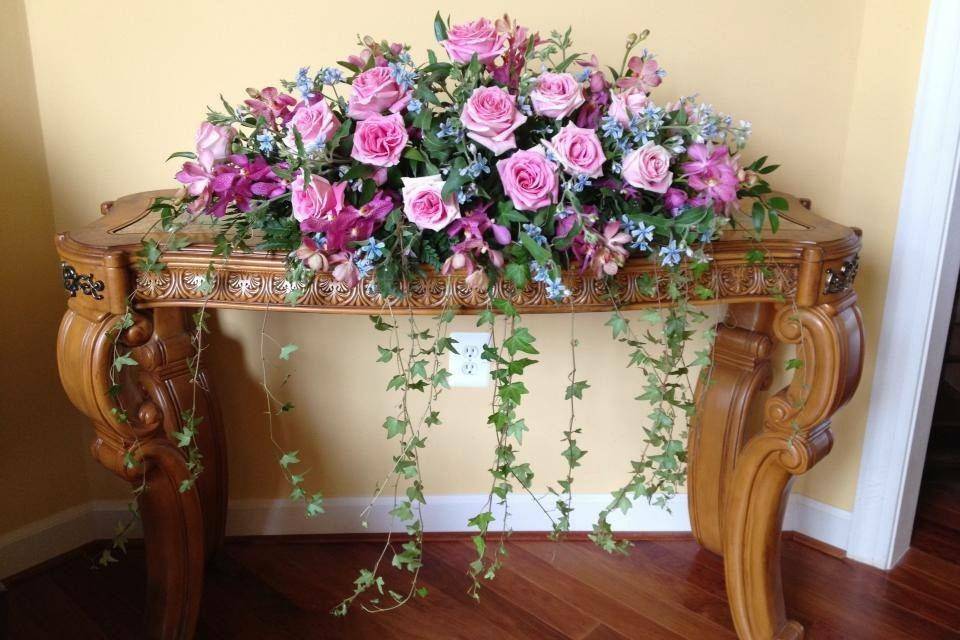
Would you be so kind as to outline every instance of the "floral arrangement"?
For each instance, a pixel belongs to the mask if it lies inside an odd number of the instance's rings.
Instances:
[[[388,388],[402,394],[397,413],[383,423],[388,436],[401,442],[390,473],[377,489],[398,495],[392,515],[405,526],[406,539],[398,549],[388,540],[391,565],[415,576],[405,593],[386,590],[380,564],[360,572],[355,591],[335,609],[342,614],[361,595],[368,610],[384,610],[426,592],[415,587],[421,559],[423,490],[417,454],[427,429],[441,422],[432,404],[448,381],[439,356],[457,347],[446,331],[455,309],[444,309],[433,328],[422,329],[410,315],[410,332],[403,334],[393,308],[402,309],[406,286],[430,269],[445,275],[461,274],[469,285],[482,290],[503,279],[518,287],[539,286],[558,304],[570,298],[565,272],[608,281],[612,336],[629,347],[629,364],[641,368],[647,382],[639,398],[651,406],[643,454],[631,462],[629,478],[601,514],[590,537],[607,551],[625,551],[627,544],[614,538],[607,516],[642,497],[663,505],[685,480],[684,422],[694,409],[687,368],[709,364],[708,348],[689,359],[684,350],[705,314],[692,303],[714,295],[700,278],[709,268],[709,246],[748,197],[756,236],[767,219],[774,231],[787,201],[773,196],[764,176],[777,168],[762,158],[748,164],[740,157],[751,127],[690,96],[659,103],[650,95],[666,75],[655,56],[640,46],[649,32],[628,35],[619,68],[602,67],[596,57],[574,51],[570,29],[544,36],[505,18],[453,24],[437,15],[433,29],[448,61],[429,50],[425,61],[416,61],[407,45],[363,37],[359,52],[329,68],[302,68],[279,88],[248,89],[245,102],[209,111],[196,136],[196,151],[172,154],[187,159],[176,176],[183,190],[154,204],[175,249],[182,245],[176,234],[188,222],[209,217],[215,222],[218,257],[253,248],[287,254],[290,302],[294,304],[318,272],[328,272],[345,287],[363,286],[383,297],[386,313],[371,318],[376,329],[389,335],[389,345],[378,347],[381,361],[398,366]],[[505,504],[512,491],[529,491],[534,472],[517,458],[527,424],[517,414],[526,390],[521,378],[538,349],[510,301],[492,297],[478,324],[495,334],[482,356],[493,365],[493,410],[487,421],[496,433],[489,501],[473,520],[477,558],[470,566],[474,595],[505,559],[504,545],[487,545],[496,502],[504,506],[503,529],[508,532]],[[663,331],[637,336],[618,307],[614,276],[631,256],[650,258],[663,273],[669,305],[651,314]],[[570,527],[572,473],[585,453],[577,445],[574,405],[590,384],[575,377],[576,338],[572,335],[570,384],[564,393],[572,412],[563,437],[569,473],[550,491],[555,504],[544,508],[559,537]],[[322,494],[306,492],[296,451],[278,450],[278,461],[292,487],[291,498],[305,502],[308,515],[322,514]],[[193,440],[198,425],[188,410],[179,440],[200,468]],[[162,269],[160,243],[144,240],[142,269]],[[292,408],[266,388],[270,419]],[[422,393],[426,407],[419,420],[408,402],[411,392]],[[285,345],[279,356],[287,360],[297,347]],[[639,287],[659,288],[660,282],[647,278]]]

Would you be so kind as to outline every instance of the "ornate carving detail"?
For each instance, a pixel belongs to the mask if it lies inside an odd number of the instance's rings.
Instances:
[[[724,264],[717,264],[701,278],[700,283],[715,291],[717,299],[752,297],[769,300],[781,295],[788,298],[796,294],[799,269],[796,264],[785,264],[773,269],[740,263]],[[274,305],[283,306],[290,287],[280,267],[242,268],[228,266],[216,272],[210,302],[245,306]],[[204,300],[203,284],[205,271],[193,267],[169,264],[165,271],[137,272],[136,296],[140,303]],[[432,273],[426,279],[411,283],[409,296],[401,303],[416,309],[439,309],[448,304],[461,309],[482,308],[488,301],[487,293],[467,285],[462,274],[447,276]],[[385,302],[368,280],[352,288],[335,281],[329,272],[318,274],[299,302],[299,308],[381,309]],[[622,306],[633,306],[656,303],[666,297],[666,278],[660,278],[659,291],[643,293],[636,279],[645,274],[655,275],[655,266],[646,261],[625,266],[615,277]],[[563,279],[571,291],[573,304],[580,308],[609,308],[608,290],[605,282],[571,271]],[[494,295],[510,299],[515,305],[528,310],[555,305],[547,299],[542,284],[532,283],[519,291],[511,282],[501,281],[494,286]]]
[[[61,262],[62,275],[64,288],[69,292],[71,297],[75,297],[78,291],[84,294],[92,297],[96,300],[102,300],[103,296],[99,294],[106,288],[102,280],[95,280],[92,273],[88,274],[81,274],[76,271],[74,267],[65,262]]]
[[[859,255],[855,255],[850,261],[843,262],[839,270],[835,272],[833,269],[827,269],[825,278],[824,291],[825,294],[833,294],[842,292],[852,287],[855,278],[859,269]]]

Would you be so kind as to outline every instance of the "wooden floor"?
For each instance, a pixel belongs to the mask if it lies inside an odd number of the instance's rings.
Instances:
[[[327,612],[349,589],[357,567],[370,562],[380,548],[371,542],[231,541],[217,564],[207,574],[198,638],[448,639],[576,639],[593,640],[681,638],[706,639],[735,638],[725,596],[721,558],[699,549],[690,538],[639,541],[629,557],[610,557],[583,541],[555,543],[529,539],[510,542],[508,563],[477,604],[467,597],[464,569],[472,554],[466,541],[427,541],[422,581],[430,595],[392,613],[371,615],[356,611],[345,619],[333,619]],[[887,638],[960,638],[960,540],[940,523],[930,529],[901,565],[889,574],[830,556],[789,539],[784,546],[784,572],[788,613],[806,625],[809,638],[846,638],[876,640]],[[78,555],[9,584],[9,639],[140,639],[144,587],[143,552],[133,548],[128,559],[105,570],[91,571],[89,557]]]

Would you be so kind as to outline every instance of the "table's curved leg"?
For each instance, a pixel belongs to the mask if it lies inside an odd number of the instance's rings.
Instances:
[[[689,430],[688,455],[689,511],[693,533],[702,546],[718,554],[722,553],[722,523],[724,495],[732,479],[735,463],[744,443],[754,434],[756,421],[750,422],[752,402],[758,390],[767,389],[771,378],[770,355],[772,347],[771,326],[775,310],[771,304],[730,304],[725,320],[718,325],[712,355],[713,367],[699,378],[695,398],[697,414]]]
[[[96,459],[110,471],[144,489],[139,501],[144,531],[148,574],[147,631],[150,638],[184,639],[193,637],[203,584],[205,537],[215,545],[222,539],[225,465],[216,411],[203,389],[198,389],[198,415],[204,417],[207,428],[200,428],[206,475],[196,490],[180,491],[181,483],[191,477],[183,452],[168,437],[170,431],[181,428],[180,413],[192,405],[192,388],[186,358],[192,348],[181,310],[171,309],[151,315],[135,314],[133,325],[122,332],[120,339],[121,350],[128,350],[140,366],[124,368],[117,374],[118,392],[112,396],[109,371],[113,362],[117,315],[93,306],[72,302],[61,323],[58,339],[58,364],[63,385],[71,401],[93,421],[97,434],[91,450]]]
[[[786,501],[793,479],[813,467],[831,449],[830,417],[848,400],[858,383],[862,367],[862,323],[854,292],[850,293],[835,303],[797,309],[787,306],[781,308],[774,320],[774,331],[780,340],[797,345],[798,357],[803,363],[788,386],[769,399],[765,408],[763,432],[749,440],[739,455],[724,506],[723,545],[727,590],[734,621],[739,636],[746,640],[790,639],[804,637],[800,623],[786,619],[780,572],[780,536]]]

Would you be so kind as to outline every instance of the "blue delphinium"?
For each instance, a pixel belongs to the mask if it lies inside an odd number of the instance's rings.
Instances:
[[[369,258],[360,256],[358,251],[353,258],[354,263],[359,273],[359,277],[362,279],[367,277],[374,270],[375,266]]]
[[[604,137],[610,138],[616,140],[620,140],[624,134],[623,126],[612,116],[605,116],[601,121],[601,129],[603,132]]]
[[[447,118],[441,125],[437,133],[438,138],[452,137],[458,142],[464,138],[465,134],[463,130],[461,129],[459,121],[455,118]]]
[[[675,239],[671,239],[668,245],[660,247],[659,255],[662,259],[661,264],[664,266],[671,266],[679,264],[685,249],[682,245],[678,246]]]
[[[418,75],[416,71],[408,68],[399,63],[389,63],[389,68],[396,83],[403,89],[408,89],[414,87]]]
[[[256,140],[258,144],[259,151],[264,154],[272,152],[274,148],[274,139],[272,135],[268,133],[263,133],[256,136]]]
[[[593,183],[587,175],[580,174],[576,176],[575,180],[571,183],[571,188],[574,192],[579,193],[583,191],[585,187],[589,186]]]
[[[544,283],[547,297],[553,301],[559,301],[571,295],[571,291],[565,286],[559,276],[555,277],[552,275],[550,269],[533,260],[530,264],[533,282]]]
[[[629,246],[633,249],[641,251],[646,251],[650,249],[649,243],[653,240],[655,229],[653,225],[648,226],[641,222],[635,222],[625,215],[623,215],[621,220],[626,230],[631,236],[633,241]]]
[[[531,223],[522,224],[523,231],[534,241],[541,246],[546,246],[548,240],[544,235],[540,227]]]
[[[479,154],[474,161],[465,167],[461,168],[459,172],[461,176],[467,176],[473,179],[477,179],[484,173],[490,174],[490,169],[488,161],[486,157]]]
[[[410,112],[415,114],[420,112],[423,106],[421,101],[415,98],[413,98],[408,102],[407,109]]]
[[[385,244],[376,240],[376,238],[371,237],[362,245],[358,248],[358,252],[365,254],[365,258],[374,261],[382,257],[384,253]]]
[[[298,71],[295,82],[298,89],[304,99],[310,99],[315,95],[313,92],[313,80],[309,75],[309,67],[301,67]]]
[[[339,69],[328,67],[321,69],[320,75],[321,82],[326,85],[332,85],[343,81],[343,77],[342,73]]]

